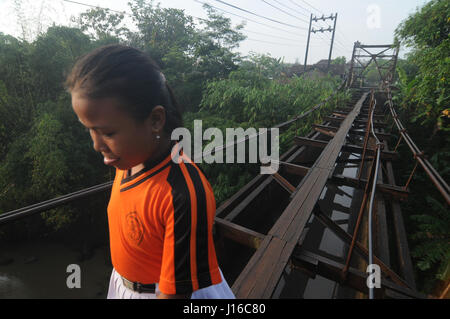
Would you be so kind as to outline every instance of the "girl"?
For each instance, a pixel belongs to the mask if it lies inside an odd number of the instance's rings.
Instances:
[[[136,49],[121,45],[109,45],[97,49],[80,59],[75,65],[67,79],[66,86],[72,97],[72,107],[79,120],[90,132],[94,149],[103,155],[104,164],[116,167],[116,174],[108,207],[108,218],[111,256],[113,267],[108,294],[109,298],[235,298],[219,269],[215,251],[212,232],[215,212],[215,201],[212,188],[200,169],[188,159],[170,138],[172,130],[182,125],[181,113],[161,71],[147,55]],[[184,160],[174,161],[175,156]]]

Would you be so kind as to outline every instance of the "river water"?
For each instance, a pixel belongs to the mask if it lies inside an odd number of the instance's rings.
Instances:
[[[109,260],[109,247],[97,248],[88,260],[80,261],[79,253],[58,242],[40,241],[33,241],[14,245],[2,250],[2,255],[14,260],[6,265],[0,265],[0,299],[10,298],[19,299],[86,299],[105,298],[112,269]],[[67,279],[72,282],[74,272],[67,269],[70,264],[75,264],[79,266],[81,288],[68,288]]]

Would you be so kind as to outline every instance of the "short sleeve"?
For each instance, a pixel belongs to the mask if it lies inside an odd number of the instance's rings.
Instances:
[[[207,193],[204,188],[197,171],[193,172],[190,167],[184,167],[183,171],[179,165],[175,165],[169,176],[168,180],[171,186],[171,202],[166,208],[164,213],[165,229],[159,289],[166,294],[188,294],[200,289],[220,282],[221,278],[215,253],[212,232],[212,226],[215,212],[208,203],[213,203],[207,197]]]

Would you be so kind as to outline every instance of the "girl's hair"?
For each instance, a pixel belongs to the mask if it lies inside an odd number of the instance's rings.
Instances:
[[[65,86],[69,92],[79,91],[85,96],[92,99],[110,97],[114,97],[120,99],[126,111],[138,121],[143,121],[148,117],[155,106],[160,105],[164,107],[166,112],[166,123],[164,129],[169,135],[173,129],[182,126],[182,120],[181,111],[174,97],[173,93],[160,69],[148,55],[137,49],[123,45],[114,44],[98,48],[79,59],[66,79]]]

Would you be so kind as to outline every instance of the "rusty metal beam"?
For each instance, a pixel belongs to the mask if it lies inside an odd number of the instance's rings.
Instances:
[[[395,136],[389,133],[377,132],[375,132],[378,138],[381,139],[386,140],[391,138]],[[365,134],[365,131],[361,131],[354,129],[353,129],[348,133],[357,135],[362,136],[366,135]]]
[[[352,241],[352,236],[345,231],[338,225],[327,216],[318,209],[316,209],[315,212],[317,218],[340,238],[345,243],[350,245]],[[379,265],[382,271],[387,277],[392,279],[395,283],[406,288],[411,289],[407,282],[403,279],[391,269],[381,260],[377,256],[373,256],[373,259],[376,264]],[[368,251],[363,245],[356,241],[354,247],[356,252],[365,258],[368,258]]]
[[[409,196],[409,191],[408,191],[401,187],[394,185],[387,184],[377,183],[377,189],[384,194],[389,195],[397,199],[404,200]],[[335,175],[331,178],[331,182],[337,185],[343,185],[358,188],[364,188],[368,180],[361,178],[360,180],[346,176],[340,175]]]
[[[337,123],[341,123],[343,120],[343,118],[332,117],[330,116],[326,116],[325,115],[324,120]],[[385,128],[386,126],[386,124],[384,122],[380,122],[374,121],[374,127],[377,128]],[[364,120],[355,120],[354,123],[357,124],[366,125],[368,121]]]
[[[395,235],[394,238],[397,250],[397,255],[396,253],[398,264],[399,264],[400,272],[405,279],[409,286],[415,289],[416,287],[414,276],[414,271],[410,254],[408,242],[400,205],[398,201],[394,198],[391,202],[391,212],[394,224],[393,226]],[[387,161],[386,164],[387,176],[387,180],[391,185],[396,185],[396,183],[393,168],[391,162]],[[388,149],[387,143],[385,141],[385,148]]]
[[[264,239],[266,235],[259,233],[247,228],[236,224],[221,218],[216,217],[214,225],[215,230],[219,235],[230,239],[234,241],[256,250],[260,247],[261,243]]]
[[[223,218],[232,212],[233,212],[233,216],[236,213],[235,208],[245,200],[245,198],[255,191],[255,189],[265,181],[270,180],[270,178],[266,175],[262,175],[260,174],[254,178],[230,198],[224,202],[217,208],[216,212],[216,216]],[[293,146],[281,156],[280,161],[288,158],[299,149],[297,148],[299,147]],[[313,136],[312,133],[307,136]],[[229,220],[234,219],[230,218]]]
[[[317,275],[321,276],[348,286],[363,293],[367,293],[368,289],[367,284],[367,273],[365,273],[353,268],[349,268],[347,279],[342,283],[340,275],[344,265],[334,260],[306,250],[299,247],[294,253],[291,260],[292,265],[297,269],[301,270],[313,278]],[[375,295],[378,299],[384,297],[388,291],[392,291],[396,293],[398,298],[406,298],[425,299],[427,296],[415,291],[396,284],[382,277],[381,280],[381,288],[375,290]]]
[[[321,127],[318,125],[314,125],[314,127],[313,127],[316,131],[320,133],[328,136],[333,137],[335,136],[335,130],[332,129],[327,127],[328,128]]]
[[[301,137],[296,136],[295,138],[294,136],[294,143],[297,145],[301,145],[317,147],[324,148],[328,145],[328,142],[326,141],[319,140]]]
[[[287,162],[283,161],[271,160],[270,163],[265,164],[262,166],[268,166],[268,167],[272,164],[278,164],[284,172],[294,175],[302,176],[306,176],[309,170],[309,168],[304,166]]]
[[[294,137],[294,142],[298,145],[306,145],[321,148],[325,148],[328,142],[320,140],[316,140],[300,137]],[[355,153],[362,154],[363,148],[359,146],[351,144],[346,144],[342,147],[342,151],[350,152]],[[382,159],[389,159],[394,160],[398,159],[398,153],[389,151],[382,151],[381,156]],[[368,155],[374,156],[375,152],[370,149],[366,151]]]
[[[291,194],[295,191],[296,187],[291,184],[283,177],[278,173],[275,173],[271,175],[283,188]]]

